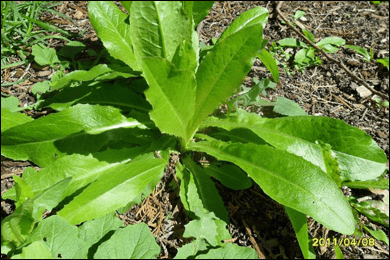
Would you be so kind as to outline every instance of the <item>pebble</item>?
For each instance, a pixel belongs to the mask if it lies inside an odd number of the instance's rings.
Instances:
[[[365,98],[371,95],[372,94],[370,90],[368,90],[365,86],[361,85],[363,86],[360,86],[356,89],[361,98]]]

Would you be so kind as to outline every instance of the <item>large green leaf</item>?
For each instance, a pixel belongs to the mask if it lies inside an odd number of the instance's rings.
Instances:
[[[130,26],[131,30],[131,37],[135,55],[138,61],[142,58],[147,57],[161,57],[171,61],[176,49],[184,40],[190,43],[192,38],[191,19],[188,18],[182,9],[182,3],[179,1],[134,1],[131,6]]]
[[[98,36],[102,41],[105,47],[114,58],[124,61],[128,65],[134,70],[139,70],[132,48],[132,40],[130,36],[130,27],[127,20],[128,15],[124,14],[113,2],[107,1],[92,1],[88,3],[88,11],[91,23],[95,29]]]
[[[151,110],[151,106],[145,99],[145,98],[135,93],[127,87],[122,86],[118,84],[102,83],[87,85],[83,84],[78,87],[66,88],[56,94],[53,98],[49,98],[43,102],[41,106],[44,107],[49,106],[55,110],[60,111],[78,103],[87,104],[91,104],[110,105],[121,109],[127,111],[135,109],[146,112]]]
[[[1,108],[1,132],[2,132],[10,128],[27,123],[33,121],[33,118],[30,117],[22,113],[18,112],[12,112],[8,109],[4,108]]]
[[[233,162],[245,171],[257,183],[258,183],[265,193],[278,202],[286,206],[311,216],[316,220],[331,229],[344,234],[353,234],[355,227],[355,223],[351,209],[342,192],[326,174],[319,168],[297,156],[284,151],[273,148],[267,145],[257,145],[249,143],[245,144],[239,143],[225,143],[203,135],[200,137],[209,139],[210,140],[189,144],[189,149],[205,152],[221,160]]]
[[[95,152],[105,144],[107,143],[110,138],[109,133],[117,128],[142,126],[142,124],[133,119],[129,119],[122,115],[119,109],[95,105],[79,104],[75,106],[55,114],[51,114],[28,123],[14,127],[3,132],[1,138],[1,152],[3,156],[17,160],[30,160],[40,166],[45,166],[59,158],[65,155],[74,153],[87,154],[91,152]]]
[[[36,241],[40,241],[44,243],[49,249],[52,254],[58,258],[69,259],[86,259],[88,249],[85,242],[79,238],[78,233],[79,233],[77,227],[70,224],[65,220],[59,216],[55,215],[56,216],[51,216],[41,221],[33,232],[27,240],[27,243],[31,243]]]
[[[156,242],[154,237],[150,232],[148,226],[144,223],[138,223],[140,224],[126,226],[125,228],[118,229],[111,237],[108,241],[103,242],[99,247],[93,258],[96,259],[149,259],[156,258],[161,250],[159,246]]]
[[[202,127],[211,126],[216,126],[229,130],[237,128],[247,128],[275,147],[300,156],[318,166],[326,173],[326,170],[323,159],[321,146],[315,142],[319,141],[330,144],[332,150],[338,161],[343,180],[367,180],[375,178],[379,176],[385,171],[387,159],[384,153],[370,136],[360,129],[351,126],[340,120],[327,117],[311,116],[298,116],[268,119],[260,117],[256,114],[240,111],[240,113],[225,119],[209,118],[203,123]]]
[[[215,1],[193,1],[192,14],[194,21],[195,26],[196,26],[206,17],[209,12]],[[187,1],[182,1],[185,2],[189,2]]]
[[[45,243],[40,241],[36,241],[27,246],[22,248],[22,253],[20,254],[14,255],[10,258],[12,259],[55,259],[55,258],[49,249],[45,244]]]
[[[136,203],[140,202],[142,193],[148,186],[152,187],[161,179],[164,168],[167,162],[162,159],[154,158],[153,152],[129,163],[119,165],[116,167],[108,169],[94,182],[87,187],[68,204],[63,209],[58,212],[59,215],[65,218],[72,224],[78,224],[84,221],[99,217],[111,212],[130,203]]]
[[[165,59],[156,57],[157,58],[144,58],[141,62],[144,75],[150,87],[145,93],[147,99],[154,108],[150,113],[150,117],[155,123],[161,132],[181,137],[185,140],[189,140],[188,129],[189,123],[194,112],[195,100],[195,91],[196,85],[194,73],[188,70],[177,70],[175,66]]]
[[[233,94],[236,89],[250,70],[254,61],[262,40],[262,26],[259,24],[255,24],[248,27],[244,28],[220,41],[210,50],[202,60],[196,73],[197,86],[195,112],[191,126],[191,132],[193,133],[202,121],[227,98]]]

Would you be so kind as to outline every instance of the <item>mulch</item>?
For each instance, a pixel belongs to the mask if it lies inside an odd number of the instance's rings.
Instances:
[[[268,90],[265,100],[275,101],[277,97],[285,97],[295,101],[310,115],[321,115],[340,119],[367,132],[389,156],[389,107],[378,106],[371,97],[363,98],[358,89],[360,85],[352,79],[337,65],[322,57],[323,61],[322,66],[307,67],[304,72],[294,71],[294,75],[288,75],[284,69],[279,66],[280,80],[275,90]],[[290,18],[298,10],[306,11],[305,19],[299,20],[297,25],[311,31],[317,40],[330,36],[335,36],[345,39],[347,44],[373,49],[375,59],[389,57],[389,3],[374,5],[368,1],[354,2],[312,1],[284,2],[281,9],[284,16]],[[303,258],[291,224],[282,206],[268,197],[256,183],[250,189],[238,191],[231,190],[215,181],[217,187],[229,212],[230,222],[228,228],[233,238],[232,242],[245,246],[253,247],[269,258]],[[139,205],[135,205],[126,213],[118,216],[127,224],[146,222],[161,248],[160,258],[173,258],[179,248],[189,241],[182,237],[184,226],[189,220],[184,212],[174,185],[170,185],[174,177],[176,155],[173,155],[162,180],[151,194]],[[211,11],[198,28],[200,40],[207,45],[212,44],[212,38],[218,38],[229,24],[243,12],[257,6],[266,7],[270,12],[269,21],[264,29],[264,38],[271,43],[286,38],[299,38],[286,24],[282,24],[275,10],[277,3],[269,1],[227,1],[215,3]],[[74,33],[84,32],[83,37],[72,39],[80,41],[97,51],[102,50],[102,45],[88,19],[87,5],[85,1],[65,1],[55,9],[71,18],[73,22],[46,12],[41,15],[42,20],[49,21],[61,28]],[[33,104],[36,100],[31,93],[31,88],[35,83],[49,79],[55,71],[47,67],[34,66],[16,67],[2,70],[2,83],[14,82],[24,77],[29,77],[24,83],[0,88],[1,92],[18,97],[21,106]],[[342,48],[331,56],[342,61],[354,74],[362,79],[376,90],[388,96],[389,86],[389,73],[385,67],[375,61],[365,62],[355,52]],[[389,247],[381,241],[376,241],[374,246],[366,246],[340,245],[345,258],[389,258]],[[1,194],[13,186],[13,175],[20,176],[25,168],[34,165],[29,162],[13,161],[1,156]],[[309,233],[312,238],[348,238],[352,240],[353,236],[345,236],[327,229],[312,219],[308,218]],[[258,59],[244,84],[250,84],[250,78],[272,78],[270,74]],[[335,258],[334,246],[320,246],[314,248],[319,259]],[[14,212],[13,202],[1,200],[1,219]],[[373,222],[361,215],[361,222],[374,228],[384,230],[388,235],[389,229]],[[50,39],[50,46],[58,49],[65,43],[62,39]],[[36,118],[48,112],[29,111],[25,113]],[[78,58],[82,60],[89,60],[89,56],[82,53]],[[10,63],[19,60],[15,57],[11,57]],[[355,190],[346,191],[355,195]]]

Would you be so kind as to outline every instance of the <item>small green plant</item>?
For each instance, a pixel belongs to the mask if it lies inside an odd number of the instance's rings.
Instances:
[[[227,228],[229,221],[228,213],[211,177],[234,190],[248,189],[254,181],[272,198],[284,206],[295,230],[304,258],[314,258],[309,245],[307,214],[326,227],[342,234],[353,235],[357,224],[351,206],[339,188],[353,181],[377,181],[386,170],[387,156],[365,132],[342,121],[326,117],[309,116],[299,109],[294,112],[290,103],[281,101],[279,111],[288,117],[266,118],[240,109],[238,104],[235,113],[210,116],[214,110],[234,94],[250,70],[257,55],[270,69],[275,67],[264,49],[263,30],[268,18],[268,11],[260,6],[246,11],[228,27],[214,45],[201,53],[195,27],[208,13],[213,2],[145,1],[122,2],[128,14],[123,13],[113,2],[88,2],[90,20],[108,52],[117,61],[111,64],[98,64],[88,71],[77,70],[49,83],[48,94],[53,95],[42,104],[60,112],[33,120],[25,115],[2,107],[1,128],[1,154],[15,160],[28,160],[41,167],[40,171],[30,167],[23,172],[23,178],[15,177],[15,187],[3,194],[3,199],[13,199],[16,206],[15,212],[1,222],[1,244],[3,253],[20,258],[155,258],[161,251],[145,223],[123,227],[114,212],[123,213],[148,195],[161,178],[172,153],[180,157],[176,165],[180,199],[191,221],[185,227],[183,237],[193,240],[177,250],[176,259],[201,257],[258,258],[254,249],[223,242],[231,238]],[[245,90],[237,102],[259,102],[256,95],[272,84],[269,80],[258,80],[256,90]],[[208,157],[209,166],[198,164],[199,155]],[[273,78],[277,81],[277,71],[271,71]]]
[[[23,64],[27,64],[30,60],[26,51],[26,48],[30,47],[49,38],[57,38],[70,41],[66,37],[73,36],[68,32],[56,27],[46,22],[39,21],[39,14],[47,11],[63,17],[68,20],[69,18],[53,10],[52,8],[59,4],[58,3],[43,1],[33,1],[35,2],[24,1],[20,2],[16,1],[1,1],[1,65],[2,69],[11,67]],[[10,64],[8,64],[8,56],[13,54],[18,55],[22,61]],[[44,35],[45,30],[46,31],[60,33],[63,35]],[[39,26],[42,30],[33,30],[34,26]]]
[[[362,59],[366,61],[370,61],[373,60],[374,53],[373,52],[371,48],[370,49],[369,54],[366,49],[358,46],[350,45],[346,45],[343,47],[347,48],[352,49],[355,51],[359,54],[363,56]]]

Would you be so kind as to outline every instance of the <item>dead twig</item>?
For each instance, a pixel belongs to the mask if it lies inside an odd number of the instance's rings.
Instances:
[[[252,237],[252,233],[244,218],[242,217],[241,219],[249,236],[250,240],[254,247],[260,259],[266,259],[266,258],[260,247],[253,236]]]
[[[277,14],[288,26],[291,29],[295,32],[302,38],[306,41],[307,44],[311,46],[317,50],[329,60],[335,63],[341,67],[350,77],[367,88],[373,93],[385,99],[388,99],[388,96],[376,90],[369,85],[364,81],[358,77],[353,73],[340,61],[332,57],[323,50],[309,40],[306,36],[293,26],[292,25],[283,15],[280,10],[280,8],[282,5],[284,1],[280,1],[277,6],[276,9]]]

